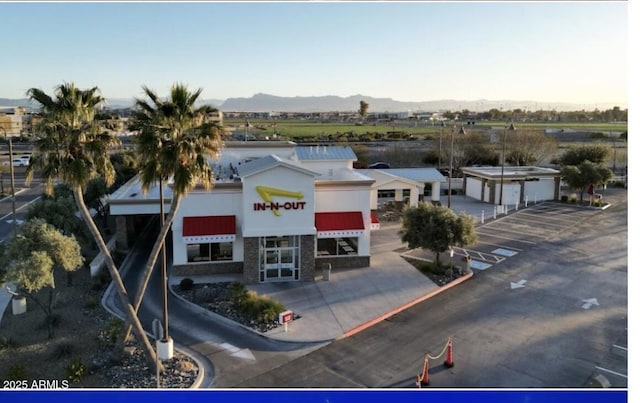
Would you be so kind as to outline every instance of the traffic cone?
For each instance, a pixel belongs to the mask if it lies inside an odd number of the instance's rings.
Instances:
[[[452,368],[454,365],[453,357],[452,340],[450,337],[448,340],[447,346],[446,359],[444,365],[448,368]]]
[[[423,370],[422,374],[417,375],[416,384],[418,388],[421,388],[421,386],[425,386],[429,385],[429,379],[428,370],[429,372],[428,356],[425,356]]]

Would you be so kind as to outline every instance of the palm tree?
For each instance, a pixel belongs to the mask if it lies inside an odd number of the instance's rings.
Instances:
[[[180,205],[182,198],[199,183],[206,189],[211,188],[214,177],[207,158],[217,158],[222,147],[221,130],[217,122],[210,117],[217,116],[217,109],[207,105],[196,108],[195,104],[203,89],[190,92],[184,84],[174,84],[171,89],[169,99],[163,100],[152,90],[143,85],[143,91],[149,100],[135,99],[136,110],[131,120],[130,128],[138,132],[136,139],[137,154],[142,158],[140,179],[143,192],[147,192],[153,184],[159,183],[161,229],[150,255],[134,303],[134,310],[138,310],[143,298],[152,271],[162,250],[163,305],[164,333],[163,342],[168,340],[168,322],[166,256],[165,240]],[[167,184],[173,177],[171,206],[165,221],[164,212],[163,184]],[[121,342],[128,337],[131,327],[127,326]]]
[[[100,251],[105,257],[105,261],[129,321],[133,325],[138,342],[142,343],[145,354],[151,368],[155,368],[156,360],[155,353],[129,299],[123,281],[100,232],[93,220],[83,198],[83,189],[91,179],[100,176],[110,185],[116,176],[108,154],[109,148],[119,144],[117,138],[100,127],[95,119],[96,110],[104,101],[97,87],[84,90],[78,88],[72,83],[65,83],[55,88],[53,98],[38,88],[32,88],[27,91],[29,98],[40,104],[42,117],[39,135],[34,142],[35,150],[27,170],[26,183],[31,181],[34,171],[38,170],[45,185],[46,194],[53,194],[55,180],[60,179],[72,188],[76,204]]]

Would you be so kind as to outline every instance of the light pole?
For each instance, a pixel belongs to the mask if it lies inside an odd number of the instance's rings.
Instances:
[[[449,164],[448,187],[448,208],[451,208],[451,179],[453,172],[453,155],[454,135],[455,127],[454,125],[451,131],[451,138],[450,159]],[[466,133],[463,126],[460,126],[460,131],[459,129],[458,134],[463,135],[467,134]]]
[[[9,162],[11,181],[11,188],[12,210],[13,219],[12,222],[12,227],[15,238],[17,228],[16,225],[16,218],[15,195],[15,182],[13,162],[12,136],[9,136],[8,139],[10,159]],[[7,133],[5,127],[0,127],[3,132],[5,140],[7,139]]]
[[[440,132],[439,145],[438,164],[438,169],[440,172],[441,166],[442,144],[442,138],[444,129],[446,126],[445,122],[443,121],[441,121],[440,125],[441,127]]]
[[[499,205],[502,206],[503,202],[503,198],[504,176],[504,169],[506,157],[506,145],[507,131],[515,131],[516,129],[513,122],[509,126],[505,126],[504,131],[503,141],[502,158],[501,170],[500,187],[500,192]]]

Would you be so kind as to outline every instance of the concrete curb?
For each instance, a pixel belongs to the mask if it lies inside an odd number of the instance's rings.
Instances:
[[[174,338],[174,349],[182,354],[191,358],[198,365],[198,374],[192,385],[191,384],[190,389],[196,389],[200,388],[204,379],[205,375],[204,369],[206,366],[199,357],[195,354],[187,347],[175,342]],[[126,323],[127,319],[126,314],[115,307],[115,303],[113,303],[113,308],[108,302],[108,300],[113,300],[118,298],[113,280],[111,280],[101,299],[101,304],[106,311],[122,320]],[[129,261],[131,257],[131,251],[135,248],[135,244],[128,252],[125,258],[118,269],[119,269],[121,277],[124,277],[130,268]],[[153,339],[153,335],[145,330],[145,332],[150,339]]]
[[[388,318],[413,306],[439,294],[469,279],[475,274],[471,270],[470,272],[450,282],[445,285],[434,290],[426,294],[396,308],[380,316],[353,328],[347,331],[341,336],[336,339],[337,340],[343,339],[354,335]]]

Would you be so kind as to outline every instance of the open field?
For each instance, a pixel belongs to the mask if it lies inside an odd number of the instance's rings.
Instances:
[[[355,124],[355,122],[327,122],[286,119],[264,119],[260,120],[250,120],[251,127],[247,131],[252,134],[272,137],[276,133],[281,136],[289,138],[326,137],[330,135],[334,137],[340,134],[351,134],[352,136],[371,135],[379,134],[384,135],[395,132],[401,132],[419,139],[431,139],[439,136],[441,132],[449,130],[454,123],[448,122],[444,129],[432,122],[424,121],[398,121],[394,122]],[[543,130],[548,129],[597,133],[601,133],[606,137],[618,137],[620,133],[626,132],[628,127],[626,122],[616,123],[555,122],[521,122],[516,124],[518,128],[526,128]],[[503,127],[505,122],[488,122],[482,121],[469,126],[466,122],[457,122],[468,128],[479,130],[486,130]],[[239,133],[244,133],[246,120],[241,119],[225,119],[225,125],[233,128]]]

